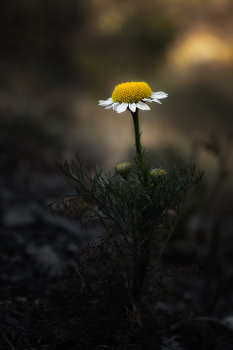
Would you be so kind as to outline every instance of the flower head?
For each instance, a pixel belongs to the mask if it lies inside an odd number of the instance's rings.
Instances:
[[[116,172],[121,175],[124,176],[122,175],[127,175],[132,169],[132,167],[130,163],[128,162],[124,162],[126,163],[119,164],[116,168]]]
[[[123,83],[116,86],[113,92],[111,97],[107,100],[100,100],[99,103],[100,106],[105,106],[105,109],[109,109],[111,108],[118,113],[123,113],[128,107],[131,112],[135,112],[137,108],[143,110],[150,110],[150,108],[145,102],[156,102],[160,104],[162,103],[159,100],[167,97],[168,95],[162,91],[153,93],[151,89],[147,83],[143,82],[126,82],[128,83]]]
[[[151,170],[150,174],[151,178],[162,180],[165,180],[167,176],[167,172],[166,174],[165,170],[156,168],[156,169]]]

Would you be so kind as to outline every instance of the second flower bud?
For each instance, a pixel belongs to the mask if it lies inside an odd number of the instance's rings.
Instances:
[[[125,176],[130,173],[130,172],[132,169],[131,163],[127,162],[120,164],[116,167],[116,171],[119,175],[124,176]]]

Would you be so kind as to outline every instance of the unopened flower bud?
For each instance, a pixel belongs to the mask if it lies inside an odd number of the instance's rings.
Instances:
[[[151,170],[150,174],[151,178],[165,180],[167,176],[167,172],[166,174],[165,170],[156,168],[156,169]]]
[[[126,163],[119,164],[116,169],[116,172],[121,175],[123,176],[128,174],[132,169],[132,167],[130,163],[128,162],[124,162]]]

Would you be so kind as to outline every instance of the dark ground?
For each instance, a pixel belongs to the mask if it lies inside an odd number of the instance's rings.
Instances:
[[[64,328],[55,327],[58,319],[61,324],[77,317],[75,306],[75,287],[69,286],[67,280],[62,276],[63,272],[72,271],[75,266],[72,256],[79,246],[95,240],[99,229],[90,227],[87,234],[84,229],[80,234],[80,227],[78,223],[62,216],[54,215],[48,210],[42,210],[45,205],[72,191],[65,178],[58,168],[39,155],[33,154],[33,166],[29,167],[30,157],[22,163],[22,159],[13,160],[5,150],[10,148],[9,144],[2,145],[0,187],[1,201],[0,260],[0,349],[34,350],[61,349],[116,349],[113,344],[96,343],[92,346],[85,343],[81,343],[73,337],[66,336]],[[205,286],[208,247],[206,243],[215,225],[216,213],[193,214],[188,221],[189,240],[172,240],[162,265],[175,268],[196,263],[204,272],[204,277],[196,276],[184,277],[176,292],[162,300],[154,302],[153,309],[158,311],[156,331],[160,336],[158,344],[162,344],[162,350],[172,349],[195,350],[214,349],[225,350],[233,348],[233,257],[232,220],[230,208],[227,212],[222,214],[220,222],[220,246],[210,288],[206,291]]]

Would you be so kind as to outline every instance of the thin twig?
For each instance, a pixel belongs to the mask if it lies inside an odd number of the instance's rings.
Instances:
[[[3,332],[2,331],[2,335],[5,340],[8,344],[12,350],[17,350],[9,340]]]

